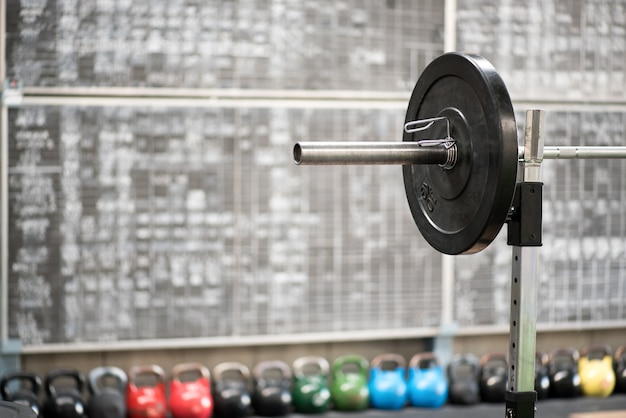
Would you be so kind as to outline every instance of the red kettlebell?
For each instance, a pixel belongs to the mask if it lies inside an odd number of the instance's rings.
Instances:
[[[167,413],[165,389],[165,373],[161,367],[157,365],[145,365],[143,366],[135,366],[131,368],[128,374],[127,397],[127,418],[166,418]]]
[[[176,365],[172,370],[169,386],[169,410],[174,418],[207,418],[212,415],[214,406],[213,399],[211,394],[210,375],[209,369],[197,362],[190,362]]]

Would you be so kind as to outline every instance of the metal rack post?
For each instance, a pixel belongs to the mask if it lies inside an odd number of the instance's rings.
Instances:
[[[509,228],[508,243],[512,245],[512,267],[510,313],[509,378],[506,396],[506,418],[534,418],[536,395],[534,381],[536,343],[538,250],[541,245],[541,222],[542,184],[540,180],[540,168],[543,157],[543,133],[545,112],[541,110],[528,110],[526,116],[525,140],[523,157],[520,161],[520,181],[517,186]]]

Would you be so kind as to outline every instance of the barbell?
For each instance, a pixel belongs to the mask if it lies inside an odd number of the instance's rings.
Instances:
[[[419,230],[427,242],[439,252],[453,255],[475,253],[484,249],[493,241],[511,214],[517,179],[518,162],[524,159],[524,147],[518,146],[517,127],[512,103],[505,84],[490,62],[481,56],[447,52],[433,60],[422,72],[411,95],[406,112],[402,142],[298,142],[293,147],[294,162],[299,165],[395,164],[402,165],[405,190],[412,216]],[[538,160],[552,159],[626,158],[626,147],[545,146],[537,152]]]

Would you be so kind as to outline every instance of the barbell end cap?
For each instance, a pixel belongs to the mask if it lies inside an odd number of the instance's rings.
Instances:
[[[296,165],[300,165],[302,161],[302,148],[300,144],[296,143],[293,148],[293,158],[294,162]]]

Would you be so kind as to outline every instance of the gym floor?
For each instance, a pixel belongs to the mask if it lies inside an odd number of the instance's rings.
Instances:
[[[501,418],[505,416],[504,404],[491,404],[481,403],[473,406],[464,406],[446,405],[440,409],[434,410],[408,407],[398,411],[388,411],[371,409],[361,412],[342,412],[332,411],[319,416],[326,418],[374,418],[405,417],[428,418]],[[575,418],[578,413],[591,413],[588,418],[626,418],[626,394],[618,394],[605,399],[597,398],[555,399],[549,399],[538,402],[535,418],[570,418],[573,413]],[[599,411],[620,411],[620,413],[600,414]],[[311,417],[311,415],[294,414],[289,416]],[[587,414],[579,418],[587,418]]]

